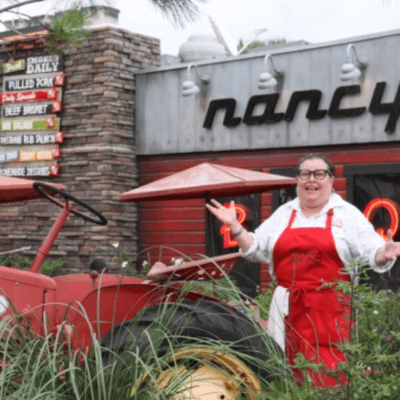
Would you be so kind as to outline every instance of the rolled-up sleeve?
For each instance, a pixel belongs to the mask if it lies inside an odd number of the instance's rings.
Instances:
[[[288,218],[292,209],[291,207],[284,205],[277,210],[252,233],[253,239],[253,243],[244,256],[246,259],[252,262],[259,262],[272,264],[272,256],[273,248],[277,239],[280,235],[287,224]]]
[[[263,237],[255,232],[253,233],[251,233],[251,234],[253,238],[253,243],[249,249],[244,255],[244,256],[248,261],[255,262],[269,263],[270,261],[270,252],[269,252],[267,247],[262,247],[262,243],[268,242],[263,238]]]

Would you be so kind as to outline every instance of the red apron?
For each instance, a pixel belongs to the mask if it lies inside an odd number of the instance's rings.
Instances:
[[[328,211],[325,228],[316,227],[306,228],[291,228],[296,215],[296,209],[292,212],[288,225],[275,244],[273,255],[275,274],[278,284],[288,289],[290,294],[289,301],[289,314],[285,319],[286,335],[286,351],[290,364],[293,365],[296,354],[300,352],[312,363],[323,363],[328,369],[333,370],[346,358],[337,348],[334,344],[349,340],[351,310],[349,298],[326,284],[340,280],[351,281],[350,277],[344,270],[344,266],[337,252],[331,230],[333,210]],[[338,383],[334,376],[308,371],[315,386],[332,386]],[[300,371],[294,370],[295,376],[300,379]],[[345,384],[345,378],[341,375],[340,382]]]

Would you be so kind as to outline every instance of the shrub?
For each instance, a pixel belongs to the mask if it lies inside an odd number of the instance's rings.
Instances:
[[[165,330],[165,324],[171,317],[162,311],[150,329],[141,330],[131,345],[121,351],[103,347],[94,334],[90,355],[72,352],[65,335],[60,334],[56,337],[49,335],[40,338],[30,333],[22,315],[12,320],[0,320],[0,365],[0,398],[17,399],[104,400],[114,398],[129,399],[133,384],[137,384],[134,395],[134,400],[155,399],[168,399],[177,394],[185,374],[170,356],[183,344]],[[347,400],[360,399],[371,400],[396,399],[400,390],[398,373],[400,368],[400,294],[389,291],[376,292],[365,283],[356,286],[350,283],[340,283],[338,288],[352,295],[354,312],[354,322],[350,341],[342,344],[341,349],[348,359],[331,374],[345,373],[350,382],[340,390],[317,388],[312,387],[310,380],[306,378],[303,386],[297,386],[291,378],[287,366],[281,357],[271,357],[267,366],[283,379],[268,382],[262,380],[262,394],[255,396],[256,400]],[[203,294],[218,294],[222,299],[236,302],[253,321],[253,315],[233,283],[228,277],[220,281],[201,283]],[[272,294],[272,289],[256,297],[263,318],[267,313]],[[198,341],[198,345],[228,352],[234,351],[225,341]],[[304,371],[308,368],[323,369],[321,365],[311,364],[300,354],[296,359],[296,367]],[[135,344],[142,343],[146,339],[150,344],[144,353],[139,351]],[[158,351],[160,343],[168,343],[168,351],[161,356]],[[185,290],[198,289],[199,282],[187,282]],[[168,370],[177,379],[164,381],[165,374]],[[267,334],[257,326],[258,332],[267,344]],[[105,353],[115,361],[106,363]],[[129,357],[129,365],[124,361]],[[266,368],[265,362],[260,367]]]
[[[340,373],[345,374],[349,379],[348,384],[339,391],[329,388],[312,388],[310,383],[307,379],[302,387],[288,386],[271,386],[266,392],[264,399],[301,399],[318,400],[322,399],[343,400],[357,399],[368,400],[392,399],[399,398],[400,386],[400,380],[398,376],[400,369],[400,293],[396,293],[389,290],[376,291],[371,288],[368,283],[355,284],[346,282],[340,282],[336,289],[352,295],[352,301],[353,315],[348,317],[352,319],[351,340],[344,343],[339,347],[346,355],[347,361],[340,364],[338,371],[326,372],[336,376]],[[272,296],[273,288],[264,294],[260,294],[256,299],[260,306],[261,313],[268,309]],[[308,368],[319,368],[323,370],[324,366],[311,364],[300,354],[296,360],[296,366],[304,371]],[[369,268],[365,266],[358,266],[361,272],[356,274],[356,281],[366,282],[365,277]]]
[[[17,254],[13,254],[11,255],[4,255],[0,257],[0,265],[20,269],[29,269],[33,261],[28,257]],[[63,257],[58,259],[52,260],[45,260],[41,267],[41,272],[46,275],[50,276],[54,270],[61,269],[67,262],[67,257]]]
[[[0,265],[11,267],[19,269],[25,268],[29,268],[32,262],[28,257],[17,254],[9,254],[11,255],[6,255],[0,256]]]

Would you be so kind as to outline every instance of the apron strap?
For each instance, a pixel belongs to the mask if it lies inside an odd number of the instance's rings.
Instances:
[[[296,215],[296,211],[294,208],[292,211],[288,225],[286,229],[288,230],[292,228],[291,227],[294,221]]]
[[[329,209],[331,210],[328,210],[327,215],[326,228],[327,230],[331,230],[332,224],[333,213],[333,209]]]
[[[333,212],[334,214],[333,209],[329,209],[327,213],[326,228],[326,229],[331,230],[332,224]],[[297,210],[293,209],[290,217],[288,225],[286,229],[291,229],[291,227],[294,221],[296,215],[296,211]]]

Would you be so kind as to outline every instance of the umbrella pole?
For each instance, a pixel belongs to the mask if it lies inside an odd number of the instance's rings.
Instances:
[[[206,244],[206,252],[212,256],[210,257],[215,257],[215,249],[214,234],[213,227],[212,214],[206,208],[206,229],[207,229],[209,233],[208,237],[208,241]],[[213,280],[213,293],[214,297],[218,297],[218,290],[217,292],[215,280]],[[207,190],[205,194],[206,198],[206,203],[209,203],[211,198],[209,190],[208,192]]]
[[[210,254],[212,258],[213,257],[215,256],[215,251],[214,234],[213,227],[212,214],[208,210],[206,207],[206,229],[209,231],[208,240],[206,244],[206,250],[207,254]],[[206,203],[210,203],[211,196],[209,191],[206,191],[205,194],[206,199]]]

